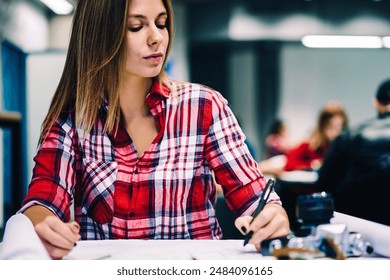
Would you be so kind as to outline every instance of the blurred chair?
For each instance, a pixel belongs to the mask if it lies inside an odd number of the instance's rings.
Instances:
[[[221,227],[223,234],[223,238],[221,239],[243,239],[243,235],[240,232],[235,226],[234,223],[236,218],[235,217],[228,207],[225,199],[222,193],[217,196],[216,209],[216,215],[219,223]]]
[[[288,172],[284,172],[276,179],[275,190],[280,197],[283,205],[288,215],[290,223],[290,227],[293,231],[298,229],[301,225],[297,222],[296,213],[296,204],[298,196],[311,194],[317,192],[316,181],[318,176],[316,171],[288,171]]]

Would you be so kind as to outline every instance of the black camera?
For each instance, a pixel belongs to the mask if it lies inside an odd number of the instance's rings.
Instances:
[[[262,255],[273,255],[280,259],[309,259],[321,257],[329,257],[335,259],[344,259],[347,257],[354,257],[372,254],[374,250],[369,242],[365,241],[361,234],[349,231],[346,225],[342,224],[331,224],[330,221],[332,219],[334,210],[334,201],[332,196],[324,192],[307,195],[297,197],[296,211],[296,215],[300,228],[286,237],[267,240],[263,241],[261,245]]]

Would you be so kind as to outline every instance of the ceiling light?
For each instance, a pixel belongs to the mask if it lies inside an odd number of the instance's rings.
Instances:
[[[383,48],[383,43],[381,38],[376,36],[342,36],[320,35],[309,35],[302,38],[302,44],[307,47],[312,48]]]
[[[386,48],[390,48],[390,36],[386,36],[382,38],[384,47]]]
[[[55,13],[59,15],[67,15],[73,12],[73,5],[67,1],[65,0],[39,0],[42,2]]]

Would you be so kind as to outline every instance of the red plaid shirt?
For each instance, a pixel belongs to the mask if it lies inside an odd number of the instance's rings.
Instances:
[[[159,239],[220,239],[222,235],[213,207],[216,200],[216,192],[212,176],[214,170],[217,182],[222,185],[228,205],[236,215],[249,215],[253,213],[266,182],[263,176],[258,170],[256,161],[252,158],[244,142],[245,138],[224,98],[217,92],[201,85],[172,82],[173,94],[166,88],[161,91],[155,82],[145,101],[157,123],[159,133],[145,153],[139,159],[131,139],[121,126],[115,136],[102,132],[105,117],[107,110],[107,103],[103,106],[95,128],[89,134],[83,135],[74,125],[73,115],[64,115],[59,118],[39,147],[35,160],[32,180],[21,211],[32,205],[40,204],[48,208],[64,221],[70,221],[70,206],[74,203],[75,220],[80,223],[82,239],[105,239],[128,238]],[[279,198],[274,192],[269,200],[279,202]]]

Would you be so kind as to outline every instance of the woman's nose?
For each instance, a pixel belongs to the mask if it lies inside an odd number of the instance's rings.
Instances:
[[[158,44],[162,41],[163,37],[163,36],[160,31],[160,29],[156,26],[152,26],[150,29],[148,40],[148,45],[152,46],[153,45]]]

